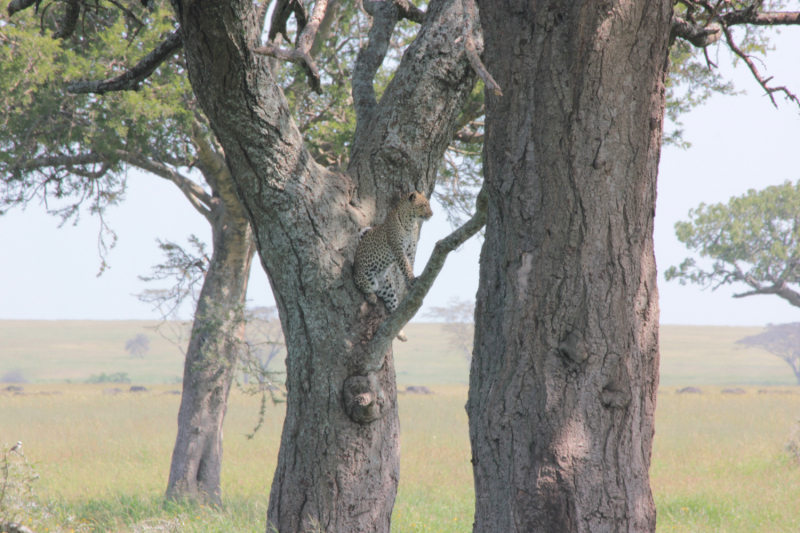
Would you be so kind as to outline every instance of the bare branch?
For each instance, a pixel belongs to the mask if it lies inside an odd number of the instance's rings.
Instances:
[[[463,37],[465,41],[465,48],[471,65],[475,71],[484,83],[485,87],[497,96],[502,96],[501,88],[488,72],[482,62],[477,51],[473,36],[472,21],[477,19],[475,12],[474,0],[462,0],[465,22],[465,28]]]
[[[318,94],[322,93],[319,73],[315,63],[311,57],[310,52],[315,36],[324,17],[327,8],[328,0],[317,0],[310,18],[299,36],[294,50],[286,50],[269,43],[261,47],[251,50],[255,53],[283,60],[302,64],[306,70],[310,87]],[[300,31],[300,20],[298,20],[298,31]]]
[[[107,80],[74,82],[67,86],[67,91],[74,94],[83,94],[87,93],[100,94],[113,91],[137,90],[140,83],[149,77],[166,59],[183,46],[182,38],[178,29],[129,70],[121,75]]]
[[[454,250],[475,234],[485,225],[487,213],[488,197],[483,190],[479,193],[476,203],[476,211],[472,218],[448,236],[437,243],[422,274],[416,279],[412,288],[396,309],[380,327],[368,345],[366,359],[363,363],[364,373],[377,372],[383,365],[383,357],[396,336],[421,307],[424,299],[442,268],[449,253]]]
[[[382,64],[388,50],[392,34],[398,21],[399,11],[397,6],[388,2],[380,1],[369,1],[364,4],[364,8],[373,17],[372,26],[369,32],[367,45],[359,50],[353,71],[352,82],[353,105],[356,111],[356,125],[355,142],[359,143],[363,136],[363,132],[369,125],[377,105],[373,82],[376,74]]]
[[[800,12],[773,12],[759,13],[754,10],[749,9],[745,9],[723,14],[719,16],[725,26],[740,25],[744,24],[753,25],[769,26],[780,25],[800,25]]]
[[[738,47],[733,38],[730,28],[723,26],[723,31],[725,35],[727,43],[731,50],[745,62],[753,75],[769,97],[775,107],[777,108],[777,104],[772,93],[779,92],[783,92],[786,98],[800,105],[800,99],[794,94],[788,90],[785,86],[775,87],[771,87],[767,84],[772,78],[763,79],[751,57]]]

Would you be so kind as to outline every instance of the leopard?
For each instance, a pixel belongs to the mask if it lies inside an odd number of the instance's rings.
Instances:
[[[365,296],[369,303],[375,305],[379,296],[390,313],[394,313],[399,303],[397,292],[388,273],[392,264],[397,264],[405,280],[407,288],[411,288],[415,281],[411,262],[415,255],[421,224],[433,216],[429,201],[421,192],[414,191],[400,201],[398,205],[390,211],[383,223],[373,228],[365,228],[360,231],[360,240],[356,250],[354,261],[354,281],[356,286]],[[405,335],[401,331],[397,338],[404,340]]]

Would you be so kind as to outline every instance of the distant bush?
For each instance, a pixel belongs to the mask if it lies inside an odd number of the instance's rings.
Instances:
[[[138,334],[137,336],[126,341],[125,349],[130,353],[131,357],[139,358],[143,358],[145,353],[150,350],[150,340],[145,334]]]
[[[27,383],[28,381],[22,374],[21,370],[17,369],[13,369],[0,376],[0,383]]]
[[[98,375],[92,374],[86,382],[87,383],[131,383],[127,373],[123,372],[120,372],[111,374],[102,373]]]

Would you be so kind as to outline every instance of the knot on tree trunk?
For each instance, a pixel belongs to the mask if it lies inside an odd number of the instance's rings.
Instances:
[[[361,424],[368,424],[381,418],[385,411],[384,407],[386,400],[384,392],[375,374],[371,372],[365,376],[352,376],[345,380],[343,394],[346,414],[354,421]]]

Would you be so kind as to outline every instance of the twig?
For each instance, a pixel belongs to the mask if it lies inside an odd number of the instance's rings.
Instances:
[[[475,12],[474,0],[462,0],[465,22],[464,38],[465,42],[465,47],[470,63],[475,71],[484,83],[485,87],[497,96],[502,96],[501,88],[488,72],[479,57],[473,37],[472,21],[477,18]]]
[[[318,29],[327,9],[328,0],[317,0],[311,16],[297,40],[295,50],[286,50],[269,43],[261,47],[251,50],[255,53],[287,61],[303,64],[306,70],[310,87],[318,94],[322,93],[319,73],[316,65],[309,53]]]
[[[115,91],[138,90],[139,84],[150,76],[166,59],[183,46],[180,29],[174,32],[129,70],[119,76],[105,80],[73,82],[67,86],[67,91],[73,94],[84,94],[88,93],[99,94]]]
[[[745,53],[735,42],[729,27],[724,24],[722,28],[728,45],[734,53],[742,59],[747,65],[753,75],[769,97],[775,107],[777,108],[777,104],[772,93],[779,92],[783,92],[786,98],[800,105],[800,101],[797,96],[788,90],[785,86],[775,87],[769,87],[768,82],[773,78],[763,79],[750,56]]]

